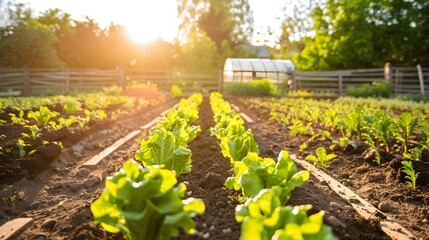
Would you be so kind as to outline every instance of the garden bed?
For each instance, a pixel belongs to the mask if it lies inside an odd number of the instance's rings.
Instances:
[[[329,162],[330,166],[323,170],[340,182],[351,189],[385,214],[395,220],[419,238],[429,239],[429,185],[428,180],[429,160],[427,155],[423,155],[422,160],[411,160],[416,171],[421,173],[417,182],[417,190],[412,190],[405,181],[405,175],[401,170],[401,161],[406,159],[400,154],[385,154],[380,166],[372,162],[372,158],[368,158],[367,145],[358,142],[358,146],[356,150],[349,146],[345,151],[335,147],[333,153],[338,156]],[[302,135],[290,136],[290,131],[274,121],[268,121],[270,110],[265,108],[254,108],[244,104],[242,100],[235,99],[230,100],[240,107],[242,111],[251,116],[256,121],[248,126],[254,130],[256,141],[265,143],[261,148],[261,152],[273,157],[283,148],[302,159],[310,154],[314,154],[317,147],[324,147],[328,150],[332,143],[331,139],[322,140],[318,139],[309,141],[310,137]],[[306,150],[298,151],[303,142],[308,142]],[[340,137],[337,132],[331,132],[331,137],[336,139]],[[344,212],[344,207],[339,210]]]
[[[175,102],[170,102],[144,112],[143,117],[127,121],[117,121],[108,126],[99,127],[98,131],[86,133],[85,138],[65,148],[46,169],[39,172],[32,178],[23,178],[10,186],[2,185],[1,192],[3,203],[0,212],[3,213],[0,224],[17,217],[31,217],[35,221],[17,239],[121,239],[120,235],[106,233],[101,227],[94,224],[89,206],[99,195],[104,187],[105,177],[118,170],[123,162],[132,157],[140,145],[139,141],[129,141],[110,155],[95,169],[80,168],[84,162],[117,139],[156,117]],[[178,178],[179,182],[184,182],[187,186],[186,196],[204,199],[207,212],[195,218],[197,232],[189,236],[181,235],[176,239],[238,239],[240,235],[240,224],[234,220],[234,209],[243,200],[239,193],[233,190],[227,190],[224,185],[225,179],[232,175],[232,167],[228,159],[223,157],[216,137],[210,135],[210,127],[214,126],[213,115],[211,111],[208,98],[204,98],[199,114],[200,119],[192,124],[200,125],[202,130],[188,145],[192,152],[192,172],[183,174]],[[321,211],[326,211],[324,221],[333,228],[335,235],[342,239],[390,239],[378,228],[376,223],[362,219],[349,204],[323,183],[311,176],[309,181],[293,191],[289,204],[293,205],[312,204],[311,214]],[[280,126],[272,122],[267,122],[260,113],[248,110],[249,115],[255,120],[261,117],[257,122],[246,125],[253,130],[261,151],[260,156],[276,158],[280,150],[284,149],[297,154],[296,148],[305,137],[289,138],[287,132],[282,131]],[[76,146],[84,146],[89,143],[96,144],[96,148],[84,147],[79,157],[76,153]],[[334,161],[331,168],[335,166]]]

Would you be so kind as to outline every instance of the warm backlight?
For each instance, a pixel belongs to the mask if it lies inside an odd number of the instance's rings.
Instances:
[[[174,0],[165,0],[149,1],[143,0],[135,3],[134,5],[124,17],[123,24],[132,39],[136,42],[140,43],[152,41],[161,38],[166,41],[171,41],[176,37],[178,25],[176,5]]]

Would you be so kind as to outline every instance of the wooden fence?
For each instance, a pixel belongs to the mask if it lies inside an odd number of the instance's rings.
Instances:
[[[391,67],[387,64],[385,68],[365,69],[350,70],[330,71],[308,72],[296,72],[293,85],[296,90],[325,91],[341,95],[344,95],[348,87],[358,87],[363,84],[367,83],[370,84],[373,82],[389,82],[393,84],[395,94],[414,93],[420,93],[422,94],[429,93],[429,68],[422,68],[418,66],[415,68],[405,68]]]
[[[110,70],[88,69],[33,69],[23,68],[21,69],[0,69],[0,96],[21,95],[56,94],[64,94],[85,91],[98,91],[103,87],[113,85],[124,86],[129,81],[148,82],[156,84],[160,90],[168,91],[173,84],[178,84],[184,92],[196,91],[223,91],[222,71],[216,72],[171,71],[159,70],[127,70],[118,69]],[[429,68],[400,68],[387,66],[384,68],[349,70],[309,72],[295,72],[292,85],[294,89],[316,91],[326,91],[341,95],[344,95],[348,87],[358,87],[366,83],[381,81],[393,83],[395,94],[412,93],[429,93]]]
[[[159,71],[129,70],[116,69],[112,70],[86,69],[35,69],[24,68],[20,69],[0,69],[0,96],[21,95],[60,94],[74,93],[85,91],[96,91],[100,90],[104,87],[114,85],[125,86],[128,81],[146,82],[150,82],[157,85],[160,90],[169,90],[173,84],[178,84],[185,92],[198,89],[199,90],[204,89],[208,91],[219,90],[219,78],[218,73],[199,73],[157,70]]]

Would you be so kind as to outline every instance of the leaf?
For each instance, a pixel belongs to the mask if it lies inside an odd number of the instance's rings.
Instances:
[[[244,195],[249,196],[254,196],[258,194],[260,190],[264,188],[263,183],[262,183],[260,178],[257,175],[251,174],[247,172],[248,173],[244,173],[239,179],[239,181],[242,186],[242,190]]]
[[[312,155],[307,155],[309,156],[306,156],[305,160],[312,161],[317,161],[317,160],[316,156]]]

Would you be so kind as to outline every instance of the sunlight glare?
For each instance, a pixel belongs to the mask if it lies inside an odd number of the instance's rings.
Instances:
[[[127,11],[123,13],[124,19],[122,24],[124,25],[131,38],[138,43],[142,43],[157,40],[155,39],[161,38],[166,41],[173,41],[177,34],[178,22],[176,9],[174,0],[158,0],[156,1],[140,1]]]

